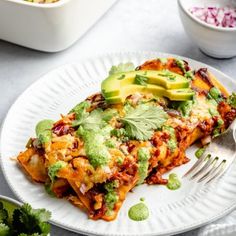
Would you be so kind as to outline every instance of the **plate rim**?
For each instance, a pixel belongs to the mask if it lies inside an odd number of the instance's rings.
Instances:
[[[124,51],[120,52],[116,52],[106,53],[99,54],[93,57],[85,57],[75,61],[71,63],[66,63],[55,67],[48,71],[44,73],[40,76],[18,95],[8,110],[2,122],[0,133],[0,154],[2,153],[2,145],[1,145],[3,138],[3,129],[5,125],[7,119],[12,109],[18,100],[27,92],[33,88],[39,83],[42,83],[49,75],[54,73],[59,70],[75,65],[82,64],[104,58],[111,57],[119,56],[136,55],[150,56],[150,60],[155,55],[161,55],[165,57],[171,57],[180,58],[187,61],[190,60],[195,63],[199,63],[202,64],[208,68],[215,71],[228,80],[232,83],[236,85],[236,81],[231,77],[219,70],[214,67],[200,61],[187,57],[175,54],[165,52],[151,51]],[[236,198],[235,201],[231,206],[226,208],[213,217],[206,220],[199,220],[187,226],[183,226],[176,228],[173,230],[166,230],[158,234],[154,232],[152,233],[136,234],[128,233],[130,234],[114,233],[107,233],[106,236],[126,236],[124,235],[133,236],[155,236],[157,235],[162,236],[166,236],[178,234],[186,232],[203,226],[213,222],[225,216],[231,212],[236,208]],[[54,225],[72,232],[79,233],[86,235],[102,235],[90,230],[85,231],[73,228],[68,227],[62,224],[56,220],[50,220],[49,222]],[[2,155],[0,155],[0,166],[4,177],[9,187],[13,193],[16,198],[22,202],[25,202],[13,187],[9,179],[3,166],[3,162]]]

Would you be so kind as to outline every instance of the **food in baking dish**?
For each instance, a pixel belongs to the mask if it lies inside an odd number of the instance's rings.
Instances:
[[[76,106],[67,114],[62,116],[59,121],[43,120],[36,125],[36,138],[31,138],[26,145],[27,149],[18,155],[17,160],[33,181],[43,183],[47,192],[59,198],[66,198],[76,206],[86,211],[91,219],[102,219],[108,221],[115,220],[128,192],[138,185],[145,183],[151,185],[159,184],[168,185],[168,180],[163,178],[163,174],[176,167],[188,162],[189,160],[185,153],[186,149],[195,141],[200,140],[204,146],[213,138],[219,135],[229,126],[236,116],[236,94],[229,95],[227,91],[205,67],[193,71],[186,61],[173,58],[161,58],[148,61],[135,69],[131,63],[122,64],[112,67],[108,77],[101,84],[101,93],[94,94]]]

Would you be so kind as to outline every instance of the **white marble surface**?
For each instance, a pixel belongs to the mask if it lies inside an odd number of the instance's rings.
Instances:
[[[156,51],[172,53],[192,58],[201,61],[217,68],[232,77],[236,77],[236,58],[225,60],[218,60],[208,57],[201,52],[186,35],[181,24],[178,14],[176,0],[119,0],[76,44],[64,52],[53,54],[42,53],[17,46],[0,40],[0,122],[2,122],[9,108],[16,98],[21,93],[32,83],[48,71],[63,64],[77,61],[100,54],[119,51]],[[11,191],[7,185],[1,172],[0,173],[0,194],[14,197]],[[51,235],[55,236],[76,235],[53,226]],[[197,235],[197,231],[193,231],[183,235]]]

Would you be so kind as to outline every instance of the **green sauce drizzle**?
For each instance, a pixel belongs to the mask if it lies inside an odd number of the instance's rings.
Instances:
[[[110,157],[110,155],[107,148],[105,144],[105,136],[100,133],[93,131],[84,131],[83,135],[82,136],[85,143],[85,151],[88,157],[90,164],[95,168],[106,165],[109,161]]]
[[[177,142],[175,133],[175,129],[173,127],[169,126],[163,126],[163,130],[168,132],[170,136],[170,139],[169,139],[167,144],[169,148],[172,151],[170,152],[174,152],[177,147]]]
[[[148,172],[148,161],[150,157],[150,152],[148,148],[143,147],[138,150],[138,166],[139,180],[137,184],[142,184],[147,176]]]
[[[133,206],[129,209],[128,214],[129,218],[135,221],[141,221],[146,220],[149,216],[149,210],[147,206],[142,202],[139,203]]]
[[[118,195],[116,191],[119,185],[119,181],[115,180],[114,181],[106,183],[104,186],[104,187],[107,192],[104,199],[107,207],[108,208],[106,214],[107,215],[111,215],[113,211],[115,205],[119,199]]]
[[[180,188],[181,187],[181,183],[176,174],[173,173],[169,175],[168,184],[167,183],[167,188],[171,190],[176,190]]]
[[[204,153],[206,149],[206,147],[201,147],[203,148],[199,148],[195,153],[195,156],[198,158],[200,158]]]

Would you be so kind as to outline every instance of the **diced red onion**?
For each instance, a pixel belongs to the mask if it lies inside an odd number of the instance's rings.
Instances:
[[[236,8],[230,7],[224,7],[220,8],[216,7],[193,7],[188,10],[194,15],[194,16],[208,24],[220,27],[229,28],[231,28],[236,27]]]

